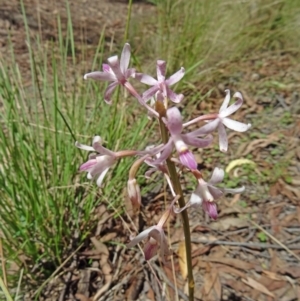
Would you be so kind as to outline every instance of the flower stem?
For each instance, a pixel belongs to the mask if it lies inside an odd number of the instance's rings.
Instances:
[[[183,226],[185,239],[186,259],[188,274],[189,301],[194,301],[194,281],[192,267],[191,244],[191,237],[190,233],[189,220],[187,210],[182,210],[181,214],[183,222]],[[182,189],[176,169],[174,162],[173,163],[169,157],[167,163],[168,168],[170,177],[176,194],[180,196],[178,202],[181,209],[185,206],[185,201],[183,195]],[[159,122],[162,139],[163,143],[167,143],[169,138],[168,135],[168,131],[162,119],[162,118],[166,116],[166,109],[162,103],[156,102],[156,110],[159,114]]]

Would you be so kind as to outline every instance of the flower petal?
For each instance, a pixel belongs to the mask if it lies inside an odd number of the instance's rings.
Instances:
[[[166,88],[167,93],[166,97],[167,97],[173,102],[175,103],[179,103],[183,100],[184,96],[183,94],[177,94],[172,91],[167,85]]]
[[[218,126],[219,142],[219,147],[222,152],[226,152],[228,148],[228,140],[226,131],[224,125],[221,123],[220,122]]]
[[[203,210],[208,213],[209,216],[213,219],[217,219],[218,215],[217,211],[217,207],[215,203],[213,202],[205,202],[205,200],[202,204]]]
[[[235,95],[234,93],[233,98],[235,98],[243,100],[243,97],[241,93],[239,92],[235,92]]]
[[[245,187],[243,186],[238,188],[233,189],[229,188],[225,188],[223,189],[225,193],[229,193],[233,194],[242,193],[245,189]]]
[[[189,133],[188,135],[191,136],[195,136],[206,135],[213,132],[218,126],[221,121],[219,120],[221,119],[216,118],[215,120],[211,121],[210,121],[206,124],[200,128],[196,130]]]
[[[158,242],[160,246],[160,254],[163,261],[165,261],[165,255],[166,257],[169,253],[169,249],[167,240],[162,227],[156,226],[149,234],[149,236]]]
[[[157,168],[153,168],[155,167],[151,168],[145,172],[145,177],[146,179],[150,179],[152,174],[157,171]]]
[[[144,102],[148,101],[159,89],[160,88],[156,85],[154,85],[154,86],[145,91],[142,95],[142,98]]]
[[[122,73],[124,74],[128,67],[130,62],[130,45],[127,43],[125,43],[125,44],[122,51],[120,61],[120,68]]]
[[[135,73],[134,76],[134,78],[143,83],[147,85],[153,86],[158,84],[158,81],[151,76],[146,74],[140,73]]]
[[[185,70],[182,66],[180,70],[179,70],[171,76],[166,80],[166,84],[169,86],[171,86],[176,83],[182,79],[185,73]]]
[[[208,146],[212,143],[213,139],[213,138],[210,134],[208,137],[204,138],[200,138],[191,136],[190,133],[189,134],[185,134],[181,135],[184,142],[189,145],[192,146],[200,148],[203,148]]]
[[[148,237],[149,233],[155,228],[157,227],[155,226],[153,226],[149,228],[138,234],[136,237],[132,239],[130,243],[127,244],[127,247],[130,248],[138,244],[139,242]]]
[[[99,175],[103,173],[106,169],[111,167],[115,161],[116,159],[113,157],[105,155],[101,156],[97,156],[96,158],[97,162],[91,170],[89,171],[90,175],[94,178]]]
[[[212,175],[211,178],[208,183],[213,185],[219,183],[223,181],[224,177],[225,174],[223,169],[216,167],[214,170]]]
[[[109,150],[103,146],[102,145],[100,142],[95,139],[97,136],[94,138],[93,145],[94,149],[99,153],[102,155],[104,155],[115,158],[115,152],[114,152],[110,150]]]
[[[101,187],[103,180],[105,176],[109,169],[110,168],[108,168],[104,170],[99,176],[96,182],[97,186],[100,187]]]
[[[157,253],[157,252],[159,245],[157,241],[154,239],[152,238],[151,237],[145,245],[143,250],[144,254],[145,260],[148,260],[147,261],[154,257]]]
[[[81,165],[79,168],[80,171],[87,171],[94,167],[95,165],[96,163],[97,165],[97,161],[96,159],[93,159],[89,160]]]
[[[119,83],[115,81],[115,82],[112,83],[108,85],[108,86],[105,91],[104,95],[104,99],[107,104],[111,104],[112,100],[111,102],[111,97],[113,92]]]
[[[241,99],[240,99],[233,104],[219,113],[219,117],[222,118],[226,117],[237,111],[241,106],[243,104],[243,100]]]
[[[214,199],[213,195],[211,194],[209,189],[208,188],[208,184],[202,179],[198,179],[198,183],[199,182],[196,189],[194,193],[199,195],[199,196],[203,201],[207,201],[212,202]]]
[[[212,195],[214,200],[215,200],[223,196],[224,194],[224,192],[220,189],[209,184],[208,185],[208,189],[211,195]]]
[[[104,63],[102,64],[102,68],[104,72],[108,72],[112,73],[112,71],[109,65]]]
[[[96,150],[92,147],[87,145],[81,144],[77,141],[76,140],[75,145],[76,147],[83,150],[90,151],[94,151]]]
[[[99,135],[95,135],[97,136],[94,136],[93,140],[92,145],[96,144],[96,145],[100,144],[101,146],[103,143],[102,139]]]
[[[230,101],[230,90],[228,89],[225,90],[226,95],[224,100],[221,106],[219,111],[220,113],[227,108]]]
[[[178,108],[177,107],[173,107],[168,109],[166,114],[167,116],[167,125],[171,135],[177,135],[181,133],[182,131],[182,117],[180,112]]]
[[[119,61],[118,56],[114,56],[107,59],[108,63],[116,77],[117,80],[121,83],[123,83],[124,79],[124,76],[120,68],[120,64]]]
[[[134,77],[134,75],[136,71],[134,68],[129,68],[131,69],[127,69],[124,74],[125,78]]]
[[[105,81],[115,81],[116,79],[116,77],[112,74],[108,72],[104,72],[97,71],[89,73],[88,73],[84,75],[84,78],[85,80],[89,78],[96,80]]]
[[[186,151],[182,152],[179,153],[179,159],[181,163],[181,164],[185,166],[191,170],[193,170],[197,169],[197,163],[194,156],[192,152],[187,149]]]
[[[236,121],[228,118],[223,118],[225,119],[222,119],[223,124],[228,127],[228,128],[238,132],[244,132],[248,130],[251,126],[251,124],[247,124]]]
[[[200,196],[200,195],[196,193],[192,193],[190,199],[188,203],[190,203],[190,206],[192,206],[196,207],[201,205],[203,201],[203,200]]]
[[[169,139],[168,143],[165,145],[161,151],[161,153],[160,157],[152,162],[153,165],[157,165],[161,163],[167,159],[171,153],[172,151],[173,144],[173,140],[171,139]]]
[[[166,62],[162,60],[157,60],[157,76],[158,82],[161,82],[165,80],[166,66]]]

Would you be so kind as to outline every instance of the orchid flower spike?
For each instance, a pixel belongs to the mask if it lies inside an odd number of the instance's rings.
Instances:
[[[230,100],[230,91],[225,89],[226,95],[223,104],[222,104],[216,119],[208,123],[198,130],[204,132],[209,133],[213,132],[218,127],[219,141],[219,147],[222,152],[226,152],[228,148],[228,140],[225,128],[225,126],[235,131],[240,132],[244,132],[248,130],[251,126],[251,124],[245,124],[228,118],[231,114],[235,112],[240,108],[243,103],[243,98],[241,92],[237,92],[232,96],[238,100],[235,103],[228,107]]]
[[[136,245],[141,241],[148,238],[148,240],[144,247],[143,252],[144,252],[145,260],[150,260],[156,254],[159,247],[160,247],[160,254],[163,261],[165,261],[166,256],[170,255],[171,253],[169,249],[167,239],[164,232],[163,227],[165,223],[168,219],[173,210],[174,203],[178,200],[179,196],[176,196],[172,202],[170,206],[165,212],[159,221],[157,225],[151,227],[145,230],[139,234],[133,239],[131,241],[126,247],[130,248]]]
[[[185,71],[183,67],[169,78],[165,80],[166,66],[166,62],[158,59],[157,64],[157,80],[151,76],[146,74],[139,73],[135,73],[133,77],[137,78],[141,82],[148,85],[153,86],[149,89],[143,93],[143,97],[144,101],[148,101],[152,97],[159,91],[160,91],[165,99],[169,99],[175,103],[179,103],[184,98],[183,94],[175,94],[169,87],[181,80],[184,75]]]
[[[215,200],[221,197],[226,193],[234,194],[243,192],[245,188],[244,186],[239,188],[234,189],[224,188],[218,188],[214,186],[214,185],[219,183],[223,181],[224,177],[224,171],[220,168],[215,168],[212,175],[210,180],[207,182],[204,181],[200,172],[198,171],[193,171],[194,176],[198,179],[198,184],[196,190],[193,192],[189,201],[184,208],[183,208],[174,212],[178,213],[187,208],[188,207],[198,207],[202,205],[203,210],[208,214],[211,218],[216,219],[218,215]]]
[[[183,127],[181,114],[178,108],[172,107],[167,110],[167,118],[164,120],[169,131],[171,136],[170,136],[169,140],[162,150],[161,155],[158,159],[153,162],[153,164],[158,164],[162,162],[167,159],[170,155],[172,151],[174,144],[178,154],[181,164],[192,170],[197,169],[197,163],[193,154],[188,148],[188,145],[200,148],[207,147],[212,141],[212,135],[205,138],[201,137],[204,135],[198,135],[197,130],[186,134],[182,134]]]
[[[125,86],[129,77],[133,76],[136,70],[132,68],[128,68],[130,61],[130,46],[127,42],[123,48],[120,61],[119,62],[118,56],[113,56],[108,59],[108,64],[103,64],[103,71],[99,71],[88,73],[84,75],[84,79],[92,78],[92,79],[96,80],[112,82],[107,88],[104,95],[104,99],[107,103],[111,104],[111,96],[114,90],[119,84]]]

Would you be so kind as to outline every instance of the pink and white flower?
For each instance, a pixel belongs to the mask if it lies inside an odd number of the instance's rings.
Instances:
[[[197,207],[202,206],[203,209],[211,218],[216,219],[218,215],[215,200],[221,197],[226,193],[234,194],[243,192],[245,188],[244,186],[239,188],[234,189],[224,188],[220,188],[213,186],[223,181],[224,177],[224,171],[220,168],[215,168],[212,175],[210,180],[206,183],[203,179],[200,172],[197,171],[193,172],[195,176],[198,180],[198,184],[196,190],[193,192],[189,201],[184,208],[191,207]]]
[[[112,82],[107,88],[104,95],[104,99],[107,103],[111,104],[111,96],[115,88],[119,85],[125,86],[127,82],[128,78],[130,78],[135,73],[135,69],[131,68],[128,68],[130,61],[130,46],[127,42],[124,47],[122,52],[120,62],[118,56],[113,56],[108,59],[108,64],[103,64],[103,71],[97,71],[85,74],[84,79],[92,78],[92,79],[96,80]]]
[[[169,207],[164,213],[160,219],[157,225],[151,227],[145,230],[139,234],[134,238],[131,241],[127,246],[129,248],[133,247],[143,240],[149,238],[143,249],[144,255],[146,260],[150,260],[156,254],[159,247],[160,247],[160,254],[163,261],[165,261],[166,257],[172,253],[169,249],[167,239],[163,229],[164,224],[168,219],[170,215],[173,211],[174,203],[178,200],[179,196],[176,196]]]
[[[98,186],[100,187],[105,176],[109,169],[115,162],[117,158],[114,152],[112,152],[102,146],[102,140],[100,136],[95,136],[93,140],[92,146],[83,145],[76,141],[75,146],[81,149],[89,151],[98,152],[99,154],[89,154],[89,160],[81,165],[79,169],[81,171],[87,171],[87,179],[95,179]]]
[[[95,136],[93,140],[92,146],[84,145],[76,141],[75,146],[83,150],[97,152],[89,155],[89,160],[81,165],[79,169],[81,171],[85,171],[88,173],[86,178],[96,180],[97,185],[100,187],[105,176],[109,169],[117,160],[121,158],[130,156],[143,155],[147,154],[152,155],[152,152],[155,153],[162,147],[161,145],[150,150],[143,151],[125,150],[114,152],[102,146],[102,140],[100,136]]]
[[[170,133],[170,137],[167,143],[161,151],[161,155],[158,159],[153,162],[154,165],[162,162],[166,160],[170,155],[173,149],[173,145],[176,148],[181,164],[192,170],[197,169],[197,163],[193,154],[189,149],[188,146],[192,146],[200,148],[207,147],[212,141],[212,137],[210,136],[203,138],[204,135],[200,133],[200,135],[198,130],[190,132],[191,133],[182,134],[183,126],[182,121],[182,117],[180,112],[177,107],[172,107],[167,110],[167,118],[164,120],[168,129]]]
[[[241,92],[236,92],[232,97],[237,98],[236,102],[228,107],[230,100],[230,90],[225,90],[226,94],[225,98],[218,113],[214,119],[214,120],[209,122],[198,130],[198,132],[205,133],[210,133],[217,129],[218,129],[219,139],[219,147],[222,152],[226,152],[228,148],[228,140],[225,128],[225,126],[235,131],[240,132],[244,132],[248,130],[251,126],[251,124],[247,124],[236,121],[229,118],[228,117],[239,109],[243,103],[243,98]],[[196,122],[202,118],[198,117],[184,125],[185,126],[189,125]]]
[[[139,80],[139,81],[152,87],[143,93],[142,97],[143,97],[144,101],[148,101],[152,97],[159,91],[160,91],[163,97],[167,98],[176,103],[180,103],[183,98],[183,94],[176,94],[169,88],[176,83],[181,80],[184,75],[185,71],[183,67],[178,71],[167,79],[165,79],[166,69],[166,62],[162,60],[157,60],[157,80],[151,76],[146,74],[140,73],[134,73],[134,77]]]

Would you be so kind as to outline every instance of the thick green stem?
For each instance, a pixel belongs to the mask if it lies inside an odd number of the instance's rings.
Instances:
[[[185,239],[186,259],[188,274],[189,301],[194,301],[194,281],[192,267],[191,244],[191,237],[190,233],[189,220],[187,210],[183,210],[181,213],[183,224],[184,233]],[[172,182],[175,193],[180,196],[178,202],[181,209],[185,206],[185,198],[184,200],[182,189],[176,169],[174,162],[173,163],[169,157],[167,160],[167,164],[169,172],[170,178]],[[156,110],[160,116],[159,121],[162,139],[163,143],[167,143],[169,138],[168,131],[162,119],[166,115],[166,111],[164,107],[157,102],[156,106]]]

